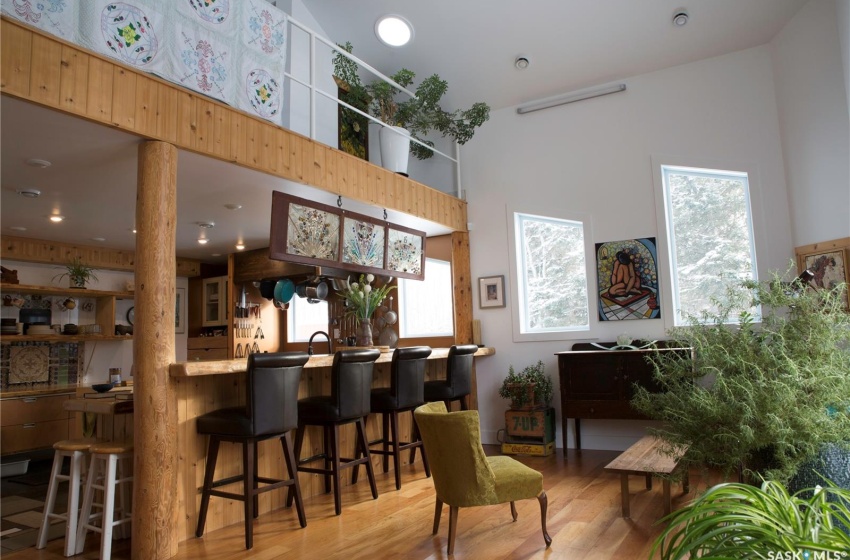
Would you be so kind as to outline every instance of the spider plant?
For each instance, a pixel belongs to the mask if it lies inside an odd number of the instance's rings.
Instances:
[[[774,559],[797,558],[836,560],[849,557],[850,547],[850,491],[831,485],[789,494],[783,485],[775,481],[764,481],[760,487],[742,483],[726,483],[715,486],[685,507],[664,518],[669,524],[655,542],[650,557],[655,558],[658,551],[662,560],[687,558],[722,559]]]

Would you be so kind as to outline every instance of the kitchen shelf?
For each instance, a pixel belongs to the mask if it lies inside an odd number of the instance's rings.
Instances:
[[[134,337],[125,335],[108,335],[88,334],[70,335],[55,334],[51,335],[3,335],[0,339],[0,343],[4,343],[28,341],[57,342],[105,341],[132,341]]]
[[[113,297],[116,299],[134,299],[134,292],[120,291],[110,291],[86,289],[38,286],[18,284],[0,283],[0,291],[4,294],[22,294],[52,296],[73,296],[79,298],[88,298]]]

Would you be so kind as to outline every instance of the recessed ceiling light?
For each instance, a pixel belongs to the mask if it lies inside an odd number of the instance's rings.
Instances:
[[[198,243],[202,245],[203,245],[207,244],[209,240],[206,238],[203,237],[198,239]]]
[[[51,222],[57,223],[61,222],[64,220],[64,216],[55,214],[48,217]]]
[[[15,192],[20,195],[24,197],[31,198],[36,198],[40,196],[41,192],[36,189],[20,189]]]
[[[130,231],[134,234],[138,233],[136,228],[130,228],[129,231]]]
[[[33,159],[35,158],[26,160],[27,165],[38,168],[47,168],[53,164],[49,161],[41,159]]]
[[[673,17],[672,21],[675,26],[680,27],[684,26],[688,23],[689,17],[687,11],[682,9],[683,10],[677,10]]]
[[[12,226],[8,229],[15,231],[19,231],[22,232],[27,230],[27,228],[26,227],[18,226]]]
[[[105,238],[101,237],[95,237],[91,238],[92,241],[101,242],[105,242],[106,240]]]
[[[515,60],[515,67],[519,69],[526,69],[530,64],[530,59],[526,56],[519,55]]]
[[[397,15],[385,15],[378,19],[375,25],[375,32],[379,39],[385,44],[392,47],[397,47],[404,46],[412,40],[413,36],[413,27],[407,20]]]
[[[240,242],[238,242],[235,246],[236,249],[240,251],[244,250],[245,248],[245,247],[244,243]]]
[[[242,208],[242,205],[233,203],[229,203],[224,205],[224,207],[230,210],[237,210]]]
[[[214,227],[214,222],[197,222],[197,225],[202,228],[206,228],[206,229]]]

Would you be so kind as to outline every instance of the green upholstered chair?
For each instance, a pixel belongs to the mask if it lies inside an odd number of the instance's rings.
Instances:
[[[510,502],[512,517],[516,522],[517,514],[514,502],[521,499],[537,498],[540,505],[543,537],[547,548],[552,543],[546,529],[547,496],[544,491],[542,474],[507,456],[486,456],[481,443],[478,411],[474,410],[448,413],[443,402],[433,402],[418,407],[414,413],[429,461],[437,496],[433,530],[433,535],[438,532],[443,503],[450,505],[448,555],[453,553],[457,522],[458,508],[463,507],[493,505]]]

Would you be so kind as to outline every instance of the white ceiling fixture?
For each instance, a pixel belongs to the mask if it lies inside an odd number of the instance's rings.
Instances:
[[[26,227],[18,226],[12,226],[8,229],[15,231],[24,232],[22,231],[27,231],[27,229]]]
[[[624,91],[626,90],[626,85],[621,83],[613,85],[568,93],[523,104],[517,107],[516,112],[519,114],[524,114],[561,105]]]
[[[242,208],[242,205],[233,203],[229,203],[224,205],[224,207],[230,210],[237,210]]]
[[[197,240],[199,244],[204,245],[206,244],[210,241],[208,240],[206,230],[215,226],[214,222],[196,222],[200,229],[200,234],[198,240]]]
[[[61,222],[65,219],[64,216],[58,214],[54,214],[49,216],[49,220],[54,223],[59,223]]]
[[[515,60],[515,67],[518,69],[527,69],[530,64],[530,60],[527,56],[519,55]]]
[[[31,158],[26,161],[27,165],[38,168],[46,168],[52,165],[50,161],[39,159]]]
[[[15,192],[21,196],[28,198],[36,198],[40,196],[41,192],[36,189],[20,189]]]
[[[675,12],[672,20],[673,24],[677,27],[682,27],[686,25],[689,20],[689,16],[687,10],[681,9]]]
[[[400,47],[409,43],[413,37],[413,26],[404,18],[397,15],[386,15],[379,18],[375,25],[375,32],[380,41],[389,46],[394,47]]]
[[[245,248],[246,247],[244,243],[240,241],[235,245],[235,248],[239,251],[243,251]]]

